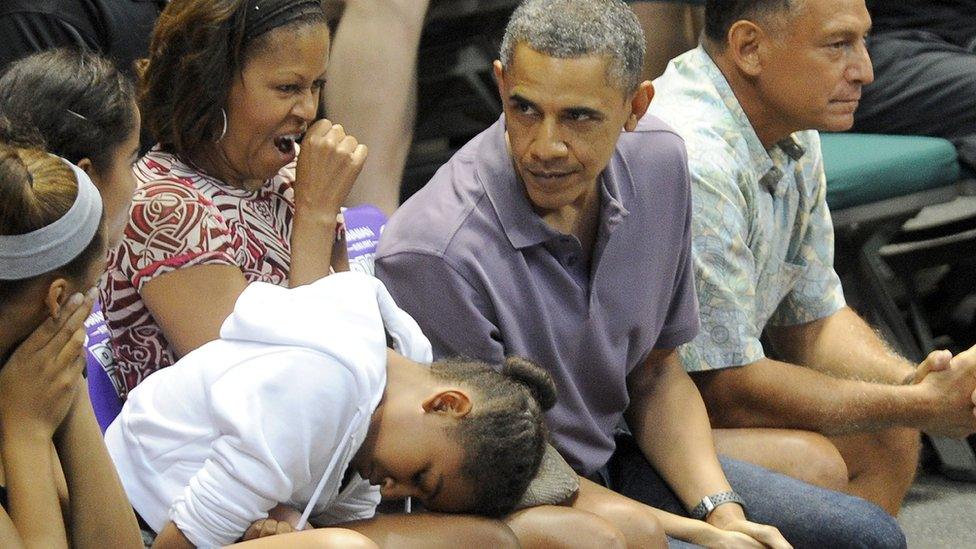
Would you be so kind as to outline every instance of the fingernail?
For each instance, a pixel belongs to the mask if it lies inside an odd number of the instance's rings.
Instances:
[[[98,288],[96,287],[92,287],[87,291],[86,296],[87,297],[93,301],[97,299],[98,295]]]
[[[82,303],[84,296],[80,293],[75,293],[70,297],[69,302],[70,305],[76,306]]]

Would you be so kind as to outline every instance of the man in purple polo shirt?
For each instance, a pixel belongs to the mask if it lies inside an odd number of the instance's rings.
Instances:
[[[787,546],[774,524],[797,546],[904,546],[899,528],[882,510],[862,500],[816,488],[749,464],[716,458],[707,416],[699,393],[678,360],[674,347],[691,340],[698,331],[698,314],[690,255],[690,189],[683,141],[655,117],[643,117],[653,95],[651,83],[639,81],[645,42],[633,13],[620,0],[527,0],[512,16],[494,69],[506,113],[500,120],[461,149],[422,190],[401,207],[387,225],[377,253],[376,270],[402,307],[415,317],[440,355],[460,354],[495,361],[508,354],[521,354],[548,368],[559,390],[559,401],[548,417],[554,444],[583,479],[573,506],[615,520],[615,511],[640,505],[604,489],[600,484],[675,514],[653,513],[670,536],[711,546],[724,535],[772,547]],[[634,436],[614,434],[625,419]],[[745,520],[742,499],[756,523]]]

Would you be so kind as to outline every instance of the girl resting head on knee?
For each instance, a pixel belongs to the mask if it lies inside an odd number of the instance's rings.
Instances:
[[[67,159],[84,170],[100,191],[105,210],[105,235],[109,250],[117,244],[126,223],[135,183],[132,167],[139,150],[140,117],[132,84],[107,60],[93,53],[66,49],[56,49],[31,55],[12,63],[0,77],[0,116],[6,117],[16,135],[35,135],[47,151]]]
[[[514,509],[542,461],[546,436],[543,412],[555,402],[555,389],[547,373],[527,361],[512,357],[498,372],[488,365],[462,360],[431,362],[431,346],[412,319],[397,306],[378,279],[355,273],[340,273],[291,290],[260,282],[249,285],[222,326],[219,339],[188,354],[171,367],[152,374],[131,392],[121,414],[106,432],[106,441],[135,510],[159,535],[159,547],[204,546],[232,543],[281,504],[302,512],[294,527],[301,529],[308,520],[321,527],[372,518],[381,495],[392,499],[412,497],[432,511],[500,516]],[[387,349],[388,333],[396,350]]]
[[[140,541],[138,528],[101,438],[82,375],[84,368],[84,322],[93,303],[93,287],[104,268],[105,241],[100,194],[85,172],[67,161],[35,147],[10,145],[9,130],[4,123],[0,133],[9,137],[0,143],[0,469],[4,488],[0,494],[0,545],[66,547],[69,539],[78,547],[131,546]]]

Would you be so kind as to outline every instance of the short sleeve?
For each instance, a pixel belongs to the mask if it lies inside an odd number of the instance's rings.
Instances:
[[[806,231],[801,240],[797,252],[798,263],[804,266],[795,284],[779,305],[769,320],[769,325],[793,325],[809,322],[827,317],[840,309],[846,304],[840,280],[833,266],[834,252],[834,233],[831,219],[826,201],[826,180],[821,156],[813,168],[815,187],[813,191],[812,207],[807,214],[801,211],[800,215],[807,215]],[[819,150],[819,142],[814,150]]]
[[[236,265],[230,229],[210,200],[191,187],[176,182],[164,180],[150,183],[136,191],[130,210],[130,216],[119,251],[120,256],[119,267],[123,274],[137,290],[141,290],[144,284],[158,276],[178,269],[196,265],[215,264]]]
[[[672,349],[693,339],[699,330],[699,311],[695,283],[691,242],[692,222],[692,211],[689,186],[686,171],[684,185],[687,193],[683,195],[687,203],[683,235],[680,245],[680,252],[676,277],[671,292],[671,301],[665,322],[654,345],[654,349]],[[687,166],[687,159],[683,158],[682,165]]]
[[[748,244],[749,225],[742,214],[744,198],[738,190],[735,172],[722,169],[714,164],[702,163],[693,174],[692,251],[700,313],[701,330],[693,341],[680,347],[679,351],[685,370],[698,371],[737,366],[757,361],[765,356],[760,341],[761,331],[753,324],[756,302],[755,261]]]
[[[435,359],[459,355],[492,363],[501,363],[504,358],[504,346],[489,303],[445,258],[422,252],[399,252],[376,258],[376,276],[384,282],[397,304],[414,318],[433,346]]]

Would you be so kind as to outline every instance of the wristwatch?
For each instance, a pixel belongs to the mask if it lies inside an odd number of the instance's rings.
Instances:
[[[745,502],[740,496],[733,491],[726,491],[704,497],[689,513],[692,518],[700,520],[704,520],[716,507],[726,503],[736,503],[745,508]]]

